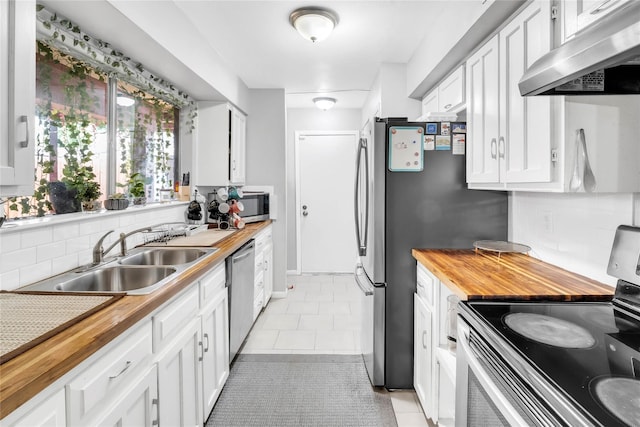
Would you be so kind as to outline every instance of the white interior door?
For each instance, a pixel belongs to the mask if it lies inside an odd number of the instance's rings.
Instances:
[[[353,215],[355,168],[358,132],[296,132],[297,169],[298,173],[297,187],[298,191],[297,203],[298,223],[298,264],[302,273],[343,273],[352,272],[357,254],[357,248]]]

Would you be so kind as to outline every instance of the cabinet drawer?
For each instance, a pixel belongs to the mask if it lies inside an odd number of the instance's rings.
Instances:
[[[226,274],[225,263],[223,262],[216,267],[209,273],[205,277],[200,280],[200,307],[205,307],[207,303],[214,299],[218,292],[225,287],[226,281]]]
[[[135,377],[135,373],[140,369],[144,362],[152,353],[152,336],[151,323],[147,320],[143,325],[119,343],[106,354],[102,356],[88,368],[75,378],[66,386],[68,410],[68,425],[85,425],[84,421],[86,416],[95,410],[109,404],[110,400],[118,397],[122,389],[128,386],[128,382]]]
[[[433,306],[434,295],[434,291],[438,283],[438,279],[429,272],[425,267],[418,263],[417,274],[417,285],[416,292],[421,299],[428,305],[431,307]]]
[[[183,326],[189,322],[197,314],[198,310],[199,294],[197,286],[192,286],[183,294],[171,302],[153,317],[153,352],[158,353],[175,336],[181,332]]]

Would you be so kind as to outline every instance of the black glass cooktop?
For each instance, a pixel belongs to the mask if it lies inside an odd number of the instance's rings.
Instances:
[[[471,302],[465,304],[489,324],[504,339],[518,350],[520,354],[553,384],[571,398],[585,411],[605,426],[624,425],[640,426],[640,321],[614,309],[613,304],[605,302],[583,303],[574,302],[568,303],[519,303]]]

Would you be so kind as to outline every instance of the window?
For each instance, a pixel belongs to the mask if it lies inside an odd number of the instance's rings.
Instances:
[[[174,177],[175,145],[174,136],[176,112],[174,107],[162,100],[134,87],[124,82],[117,82],[117,93],[116,113],[117,121],[117,172],[116,185],[124,188],[132,176],[143,180],[145,187],[145,196],[153,200],[158,200],[160,190],[172,188]]]
[[[174,106],[147,92],[107,74],[57,49],[39,41],[36,58],[36,167],[34,196],[13,199],[6,205],[7,217],[40,216],[51,213],[64,213],[97,207],[92,201],[102,202],[109,194],[118,192],[152,202],[159,200],[160,189],[171,188],[176,175],[175,164],[177,145],[176,126],[179,110]],[[140,193],[132,191],[134,182],[139,182]],[[115,130],[112,136],[109,131],[112,126]]]

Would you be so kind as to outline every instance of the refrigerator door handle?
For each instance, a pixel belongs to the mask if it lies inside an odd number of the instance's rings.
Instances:
[[[366,296],[371,296],[374,294],[372,285],[367,288],[362,282],[361,284],[360,277],[364,275],[364,270],[362,266],[363,265],[357,264],[355,272],[355,276],[356,282],[358,286],[364,294]]]
[[[359,256],[366,256],[368,235],[369,205],[369,173],[367,140],[365,138],[361,138],[359,144],[356,162],[356,172],[354,196],[354,210],[358,249]],[[364,151],[365,194],[364,219],[364,229],[361,228],[360,219],[361,208],[360,203],[360,195],[362,156]]]

